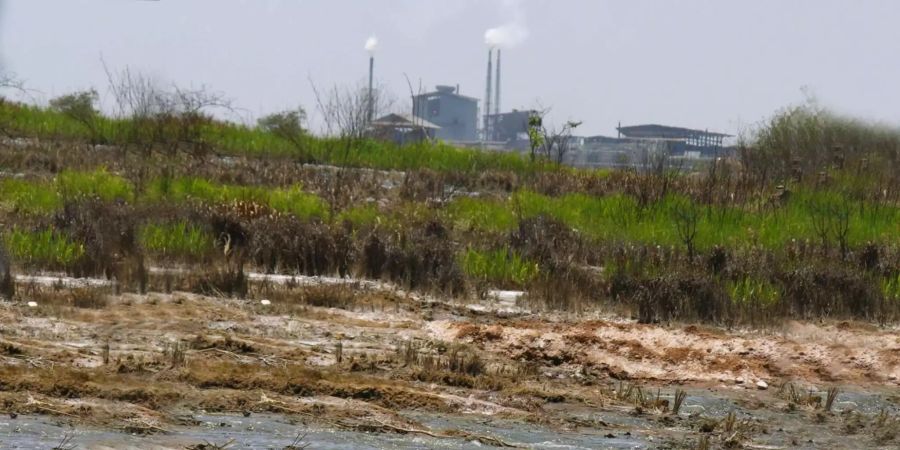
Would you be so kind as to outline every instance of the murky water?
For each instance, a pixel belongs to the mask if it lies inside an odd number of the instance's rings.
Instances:
[[[68,443],[79,449],[182,449],[187,446],[205,442],[221,445],[233,440],[232,449],[281,449],[292,444],[298,435],[303,436],[302,443],[309,444],[308,449],[482,449],[487,445],[463,439],[435,438],[426,436],[340,431],[306,426],[289,418],[273,415],[256,414],[249,417],[230,415],[195,416],[202,425],[175,429],[166,435],[138,436],[87,427],[74,428],[46,417],[25,416],[0,421],[0,449],[23,449],[52,448],[70,436]],[[637,436],[605,437],[610,431],[598,430],[583,430],[576,432],[560,432],[524,423],[505,421],[490,421],[480,416],[467,417],[463,416],[443,417],[418,414],[413,417],[437,429],[456,428],[499,438],[526,448],[545,449],[593,449],[597,448],[630,449],[648,448],[648,443]]]
[[[811,422],[808,411],[785,412],[773,407],[759,408],[743,406],[739,398],[746,399],[748,392],[713,391],[698,389],[689,391],[680,415],[666,423],[663,416],[648,414],[634,416],[625,408],[599,410],[583,406],[561,404],[547,406],[588,423],[606,424],[565,430],[479,415],[441,415],[412,411],[402,414],[435,430],[461,429],[474,434],[494,437],[525,448],[544,449],[634,449],[655,448],[664,441],[683,441],[694,438],[691,422],[699,417],[719,419],[733,411],[740,420],[752,420],[765,430],[754,434],[753,443],[757,446],[779,448],[789,445],[795,448],[854,448],[854,438],[844,436],[828,424]],[[207,442],[220,445],[231,442],[230,449],[281,449],[294,443],[298,434],[309,449],[481,449],[487,445],[459,438],[435,438],[422,435],[386,433],[365,433],[309,426],[292,418],[270,414],[254,414],[249,417],[238,415],[195,415],[199,425],[170,428],[171,433],[143,436],[92,427],[73,427],[54,418],[39,416],[24,416],[0,419],[0,449],[54,448],[69,435],[68,448],[89,449],[182,449],[187,446]],[[883,410],[893,415],[900,414],[900,408],[887,392],[842,392],[837,397],[834,408],[835,415],[848,408],[864,414],[874,414]]]

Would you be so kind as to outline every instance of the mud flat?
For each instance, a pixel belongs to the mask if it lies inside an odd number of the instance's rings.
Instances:
[[[574,320],[563,315],[531,313],[517,306],[515,293],[493,294],[482,302],[459,304],[403,295],[379,285],[308,282],[275,296],[253,292],[244,300],[183,293],[114,295],[108,287],[85,285],[74,295],[70,289],[50,288],[36,305],[0,303],[0,442],[3,448],[35,448],[77,444],[78,448],[216,448],[197,445],[232,443],[229,448],[287,448],[298,439],[311,448],[482,448],[486,446],[536,448],[697,448],[707,444],[732,448],[859,448],[860,442],[872,448],[897,446],[900,340],[896,330],[848,322],[810,324],[793,322],[769,331],[732,331],[698,326],[644,325],[612,317],[587,317]],[[327,291],[337,307],[320,306]],[[73,299],[73,295],[103,298],[92,302]]]

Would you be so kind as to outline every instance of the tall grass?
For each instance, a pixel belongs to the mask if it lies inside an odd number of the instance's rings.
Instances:
[[[460,264],[466,274],[473,278],[491,283],[498,287],[521,288],[536,277],[539,271],[537,263],[526,259],[509,249],[501,249],[485,251],[468,249],[460,256]]]
[[[330,213],[327,202],[314,194],[304,192],[300,186],[296,185],[285,188],[272,188],[223,184],[215,183],[205,179],[193,177],[172,178],[162,177],[151,182],[146,191],[145,198],[150,201],[158,202],[162,201],[183,202],[194,200],[214,204],[225,204],[237,201],[253,202],[268,206],[277,211],[294,215],[299,218],[306,219],[314,218],[327,219]]]
[[[882,292],[886,300],[894,302],[900,303],[900,274],[889,276],[884,278],[881,283]]]
[[[4,244],[14,260],[26,265],[65,269],[74,265],[85,253],[84,245],[73,241],[66,236],[52,229],[48,229],[37,231],[26,231],[14,229],[5,234],[3,238]]]
[[[156,255],[166,259],[177,258],[198,259],[208,254],[213,248],[213,237],[207,233],[200,227],[184,221],[174,223],[164,224],[147,224],[139,230],[139,243],[148,253]]]
[[[108,172],[104,168],[93,171],[81,172],[66,170],[50,181],[29,181],[14,179],[6,179],[0,180],[0,201],[7,209],[26,214],[47,214],[59,209],[65,201],[94,197],[107,201],[120,200],[131,201],[134,197],[133,190],[128,180]]]

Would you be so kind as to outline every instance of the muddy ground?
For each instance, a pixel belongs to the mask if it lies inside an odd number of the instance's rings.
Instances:
[[[119,294],[107,287],[19,286],[21,301],[0,304],[0,448],[215,448],[230,442],[229,448],[426,448],[514,447],[531,448],[896,448],[900,443],[900,332],[859,322],[788,323],[775,329],[750,331],[675,324],[645,325],[599,313],[574,315],[533,313],[514,305],[515,297],[466,303],[414,296],[376,284],[294,284],[293,288],[274,289],[257,279],[248,299],[232,299],[184,293]]]

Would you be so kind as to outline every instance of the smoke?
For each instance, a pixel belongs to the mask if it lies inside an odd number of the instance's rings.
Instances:
[[[374,53],[377,48],[379,43],[377,37],[373,35],[374,36],[371,36],[367,39],[364,47],[367,52]]]
[[[527,39],[529,34],[524,13],[518,0],[504,0],[502,3],[505,13],[511,15],[512,19],[508,22],[502,25],[488,29],[485,33],[485,42],[489,47],[496,48],[511,48],[519,45]]]

